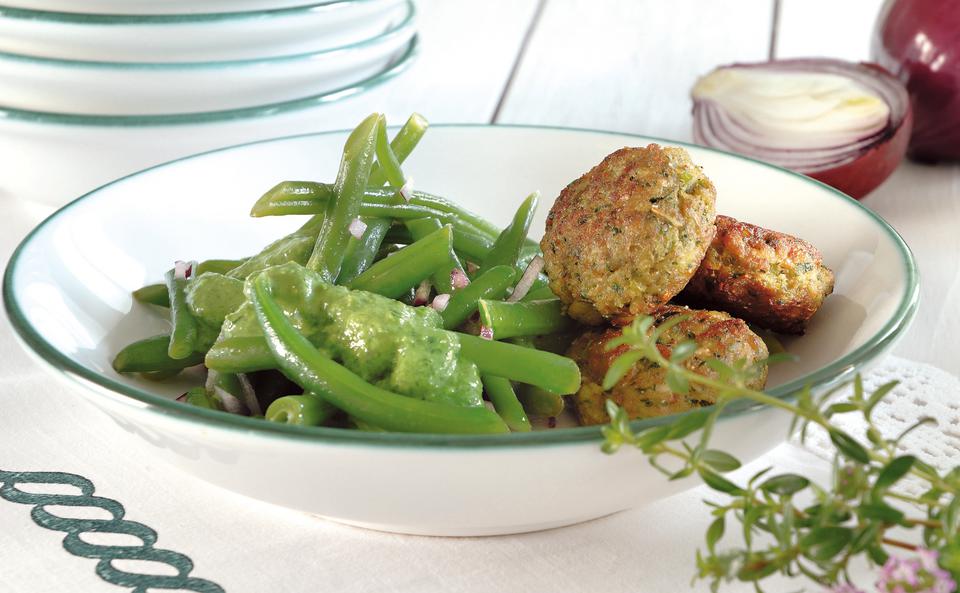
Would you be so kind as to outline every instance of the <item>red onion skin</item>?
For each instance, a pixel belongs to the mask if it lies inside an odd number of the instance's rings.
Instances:
[[[908,109],[900,126],[889,139],[885,139],[874,145],[866,152],[853,161],[835,168],[809,174],[809,176],[835,188],[859,200],[873,190],[889,177],[903,159],[910,139],[913,122],[912,110]]]
[[[920,161],[960,160],[960,3],[955,0],[887,0],[880,12],[872,41],[872,58],[889,70],[905,84],[910,95],[915,120],[907,156]]]

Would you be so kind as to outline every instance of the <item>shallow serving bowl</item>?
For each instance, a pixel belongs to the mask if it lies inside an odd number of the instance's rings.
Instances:
[[[445,535],[477,535],[519,532],[571,524],[649,502],[694,485],[692,480],[668,482],[635,450],[603,455],[599,427],[573,427],[497,436],[411,435],[286,426],[192,407],[173,401],[185,384],[162,385],[115,374],[109,365],[115,351],[134,339],[164,331],[165,321],[130,298],[130,290],[158,279],[174,260],[248,255],[297,224],[298,220],[247,218],[247,207],[265,190],[283,179],[331,179],[335,176],[345,132],[294,137],[241,146],[177,161],[113,182],[62,208],[29,235],[11,258],[4,280],[5,307],[20,338],[42,363],[168,461],[205,480],[247,495],[356,525],[399,532]],[[907,327],[917,308],[918,282],[912,254],[893,229],[859,203],[808,178],[741,157],[691,145],[690,152],[718,188],[718,211],[806,238],[818,246],[837,275],[836,289],[804,336],[783,341],[799,361],[773,367],[768,388],[783,398],[806,383],[821,391],[878,359]],[[534,188],[547,197],[533,225],[539,235],[552,196],[610,152],[625,145],[644,145],[654,139],[602,132],[529,127],[440,126],[431,130],[407,165],[419,188],[450,197],[502,225],[508,221],[518,201]],[[714,445],[750,461],[784,440],[789,418],[770,409],[756,408],[725,415],[715,428]]]
[[[136,62],[199,62],[264,58],[316,52],[342,46],[372,38],[404,20],[412,8],[406,0],[339,0],[332,2],[316,2],[303,6],[285,9],[235,13],[191,15],[86,15],[67,12],[34,11],[0,6],[0,51],[44,58],[91,61]]]
[[[147,115],[191,113],[236,109],[298,99],[349,86],[384,70],[405,54],[415,33],[415,18],[411,1],[407,0],[408,11],[405,18],[385,32],[369,39],[331,49],[280,57],[208,62],[130,63],[48,59],[0,52],[0,106],[16,109],[90,115]]]

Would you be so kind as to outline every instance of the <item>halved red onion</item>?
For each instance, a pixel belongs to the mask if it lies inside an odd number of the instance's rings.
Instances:
[[[453,288],[457,289],[461,289],[469,285],[470,281],[468,277],[462,269],[456,267],[451,270],[450,277]]]
[[[441,313],[447,306],[452,295],[445,293],[441,294],[438,294],[431,303],[431,307]]]
[[[531,259],[510,296],[505,300],[508,302],[516,302],[522,299],[529,291],[537,279],[544,266],[544,260],[540,254]]]
[[[693,134],[696,143],[746,155],[808,175],[859,199],[874,189],[890,175],[904,157],[912,125],[912,115],[906,88],[884,69],[874,64],[824,59],[797,59],[723,66],[700,78],[692,90],[694,123]]]
[[[422,281],[415,291],[414,295],[413,306],[419,306],[425,305],[429,302],[429,298],[432,287],[431,282],[427,279]]]
[[[367,224],[363,222],[360,218],[354,218],[350,223],[348,229],[350,233],[354,238],[358,239],[362,239],[362,237],[367,228]]]

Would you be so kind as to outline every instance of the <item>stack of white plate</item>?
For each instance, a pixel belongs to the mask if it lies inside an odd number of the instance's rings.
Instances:
[[[35,137],[41,125],[48,137],[53,127],[70,127],[73,138],[112,129],[121,143],[99,141],[109,159],[115,145],[128,162],[131,148],[141,157],[135,164],[142,166],[200,149],[256,139],[266,134],[254,133],[249,122],[302,111],[365,90],[390,78],[404,68],[417,49],[413,0],[0,0],[0,138],[11,139],[24,133],[23,123]],[[148,145],[198,133],[207,142],[187,142],[182,150],[151,153]],[[0,176],[0,196],[21,192],[20,188]],[[0,141],[0,158],[25,159],[24,144],[10,156]],[[69,196],[52,195],[40,199],[63,201]],[[215,128],[230,121],[231,130]],[[172,125],[183,134],[172,133]]]

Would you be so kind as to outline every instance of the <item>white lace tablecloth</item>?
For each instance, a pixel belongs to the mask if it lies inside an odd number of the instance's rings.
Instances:
[[[942,471],[960,464],[960,379],[930,365],[889,357],[884,364],[874,369],[864,377],[864,390],[868,393],[889,382],[897,381],[898,385],[874,408],[873,419],[886,438],[896,437],[922,418],[930,418],[934,421],[909,432],[897,447],[899,451],[910,454]],[[809,432],[802,446],[825,459],[833,459],[834,449],[825,430],[814,429]],[[867,443],[864,432],[865,426],[858,413],[835,415],[834,422],[862,442]],[[907,495],[920,496],[923,492],[921,483],[908,477],[897,486]],[[839,400],[848,396],[848,391],[839,393],[832,399]],[[800,443],[796,436],[792,442]]]

